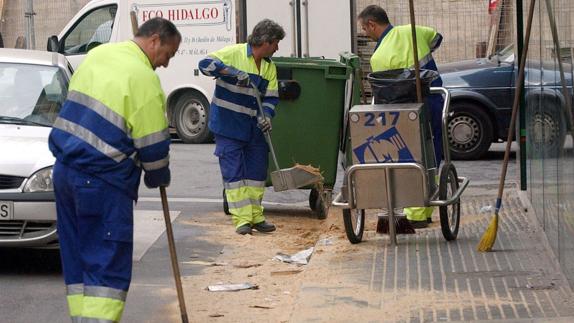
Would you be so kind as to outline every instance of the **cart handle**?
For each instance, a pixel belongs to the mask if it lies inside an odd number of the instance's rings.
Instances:
[[[442,87],[430,87],[430,94],[444,94],[444,101],[442,113],[442,141],[444,162],[450,163],[451,159],[450,158],[450,154],[448,138],[448,117],[450,113],[450,101],[451,97],[450,93],[446,88]]]
[[[337,194],[332,202],[332,206],[345,209],[349,209],[350,207],[348,202],[343,202],[342,199],[342,192],[337,193]]]
[[[347,169],[346,174],[347,186],[348,192],[347,190],[348,202],[349,208],[354,209],[356,208],[355,197],[355,192],[352,186],[353,181],[355,172],[368,169],[370,170],[381,169],[387,172],[391,169],[393,170],[398,169],[417,169],[421,174],[423,181],[422,187],[423,189],[423,196],[425,196],[425,204],[428,203],[428,180],[426,172],[424,168],[420,164],[416,163],[375,163],[371,164],[359,164],[353,165]],[[332,204],[336,206],[336,204]]]
[[[429,202],[429,206],[446,206],[451,205],[458,201],[459,200],[461,195],[468,185],[470,181],[468,178],[464,177],[458,177],[457,181],[461,184],[457,190],[450,199],[446,200],[430,200]]]

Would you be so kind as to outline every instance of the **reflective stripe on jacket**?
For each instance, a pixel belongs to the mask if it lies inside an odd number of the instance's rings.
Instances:
[[[265,113],[272,118],[275,114],[275,107],[278,102],[278,88],[276,66],[270,59],[262,59],[259,70],[253,57],[251,47],[247,44],[236,44],[224,48],[210,54],[198,64],[203,74],[217,78],[216,87],[210,108],[209,128],[213,133],[227,137],[244,141],[249,141],[257,125],[258,109],[254,89],[236,85],[237,77],[222,75],[221,70],[231,67],[249,73],[251,81],[256,84],[262,96],[262,105]]]
[[[165,96],[158,77],[145,54],[135,42],[128,41],[119,43],[101,45],[90,52],[74,74],[70,83],[68,96],[55,123],[49,139],[50,150],[59,161],[71,167],[97,176],[109,183],[126,191],[132,198],[136,199],[142,167],[147,171],[167,169],[169,162],[169,145],[170,141],[165,114]]]
[[[414,66],[411,25],[395,26],[386,33],[373,54],[370,61],[371,67],[373,72],[390,70],[401,68],[409,68]],[[432,57],[432,52],[439,47],[442,40],[442,36],[431,28],[422,26],[416,26],[418,54],[419,62],[422,69],[429,64],[435,66],[434,70],[436,70],[436,66]]]

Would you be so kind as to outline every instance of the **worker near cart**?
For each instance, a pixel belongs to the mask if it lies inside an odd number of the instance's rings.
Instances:
[[[90,51],[71,79],[68,95],[49,137],[49,146],[56,159],[53,175],[57,212],[57,225],[69,312],[73,322],[120,322],[131,278],[133,242],[133,206],[138,194],[142,168],[145,172],[144,181],[147,187],[169,186],[170,181],[169,158],[170,139],[165,114],[165,96],[155,69],[161,66],[166,67],[179,47],[181,35],[172,23],[162,18],[154,18],[142,24],[132,41],[102,45]]]
[[[276,67],[270,58],[278,49],[278,42],[284,38],[285,33],[282,27],[269,19],[264,19],[255,26],[246,43],[231,45],[210,54],[198,63],[202,74],[216,78],[216,86],[210,109],[208,126],[215,137],[216,146],[215,154],[218,158],[223,181],[225,194],[237,233],[243,235],[252,233],[252,229],[262,232],[271,232],[275,230],[275,226],[264,219],[262,203],[268,166],[268,149],[263,132],[271,130],[271,120],[275,114],[275,107],[278,102],[278,87]],[[260,115],[256,96],[261,96],[264,115]]]
[[[363,31],[368,37],[378,42],[370,61],[372,72],[376,72],[404,68],[412,68],[414,64],[411,25],[394,26],[390,23],[386,11],[378,5],[369,5],[359,14],[358,19]],[[416,26],[418,53],[420,68],[437,71],[437,66],[431,54],[440,46],[443,37],[433,29],[428,27]],[[442,159],[442,116],[443,100],[441,95],[431,95],[424,100],[430,109],[434,148],[437,167]],[[406,217],[415,228],[425,228],[431,220],[433,208],[417,207],[411,207],[404,210]],[[432,82],[430,86],[443,86],[440,76]]]

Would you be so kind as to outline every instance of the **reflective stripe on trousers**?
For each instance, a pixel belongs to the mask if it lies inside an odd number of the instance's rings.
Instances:
[[[260,204],[263,198],[265,184],[264,182],[248,180],[242,180],[242,181],[230,183],[224,183],[227,201],[229,206],[229,211],[232,215],[233,224],[237,227],[247,224],[253,224],[265,221],[263,214],[264,207]]]
[[[119,322],[124,308],[127,292],[112,288],[97,286],[84,286],[81,284],[72,284],[67,286],[67,298],[70,315],[73,322],[79,322],[84,323],[88,322],[101,323],[108,323]]]

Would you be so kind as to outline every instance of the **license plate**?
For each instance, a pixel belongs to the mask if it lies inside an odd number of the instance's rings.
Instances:
[[[0,201],[0,221],[3,220],[12,220],[13,218],[13,202],[11,201]]]

